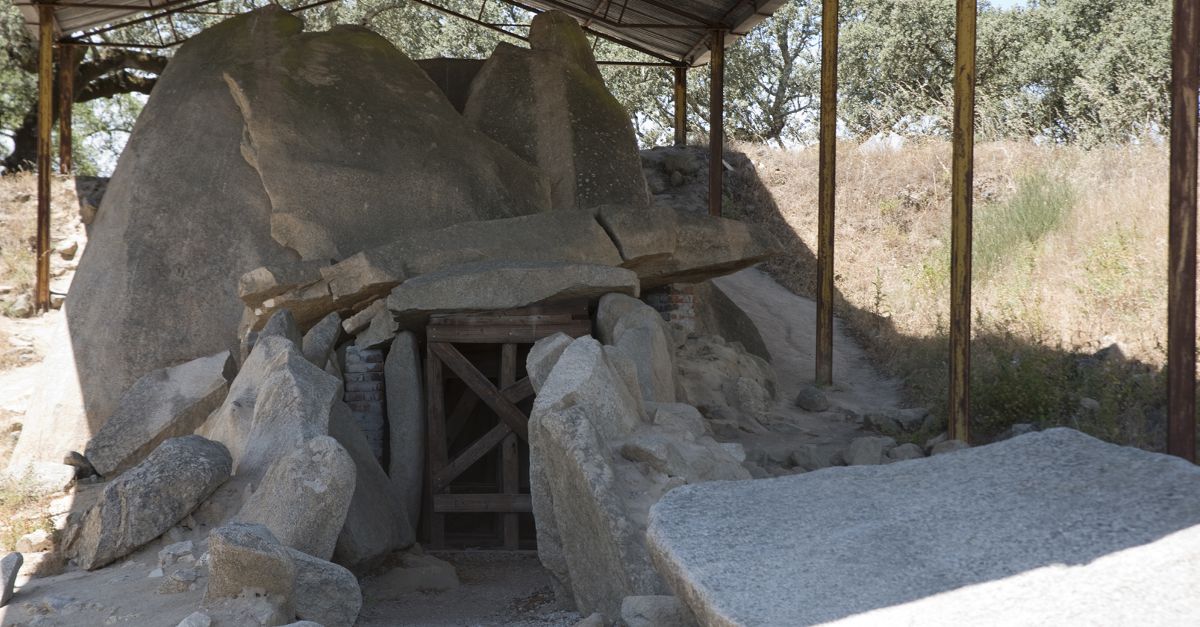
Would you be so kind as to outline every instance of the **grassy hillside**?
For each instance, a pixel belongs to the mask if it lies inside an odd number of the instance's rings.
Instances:
[[[1131,146],[1094,149],[1015,143],[979,145],[976,156],[973,406],[975,439],[986,440],[1016,422],[1073,426],[1107,439],[1155,449],[1163,448],[1167,230],[1166,199],[1167,154],[1164,146]],[[897,150],[870,151],[850,143],[839,146],[836,263],[838,312],[886,372],[903,378],[912,401],[945,416],[949,295],[950,146],[943,142],[910,143]],[[770,269],[794,290],[811,295],[815,278],[817,168],[816,149],[789,152],[757,145],[740,146],[756,167],[735,172],[729,201],[737,214],[774,224],[793,249],[794,256]],[[764,182],[765,189],[753,184],[754,174]]]

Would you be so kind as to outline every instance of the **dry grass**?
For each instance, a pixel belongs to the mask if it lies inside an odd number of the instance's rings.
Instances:
[[[1024,143],[993,143],[976,147],[976,179],[973,400],[977,432],[985,439],[1014,422],[1073,425],[1108,439],[1161,448],[1161,368],[1164,362],[1166,277],[1166,148],[1155,146],[1124,146],[1089,150]],[[944,414],[949,283],[949,145],[943,142],[909,144],[896,152],[867,152],[850,143],[839,146],[836,269],[840,314],[885,370],[904,379],[912,400]],[[811,295],[816,244],[817,163],[815,150],[785,151],[756,145],[737,147],[748,155],[766,189],[756,189],[753,176],[734,176],[731,193],[744,216],[774,224],[800,259],[777,263],[771,270],[793,289]],[[1098,349],[1116,342],[1127,359],[1101,360],[1089,358]]]

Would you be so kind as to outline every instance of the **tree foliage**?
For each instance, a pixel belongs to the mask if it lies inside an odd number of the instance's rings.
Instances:
[[[981,2],[978,22],[977,127],[984,137],[1032,137],[1055,142],[1107,143],[1163,135],[1167,126],[1171,8],[1168,0],[1032,0],[1018,9],[1001,10]],[[839,118],[842,133],[862,138],[882,131],[910,135],[945,135],[950,127],[954,64],[954,4],[945,0],[843,0],[840,19]],[[819,84],[821,8],[819,0],[792,0],[728,50],[726,66],[726,131],[733,138],[784,144],[813,141]],[[453,57],[486,58],[500,41],[521,42],[409,0],[358,0],[325,4],[304,12],[309,29],[323,29],[339,23],[359,24],[377,30],[414,58]],[[136,94],[149,92],[166,59],[157,55],[92,47],[79,59],[77,101],[88,105],[75,114],[86,131],[106,138],[83,146],[103,153],[118,145],[140,107]],[[28,159],[33,127],[36,53],[16,9],[6,1],[0,12],[0,131],[8,140],[5,165],[11,168]],[[669,142],[673,130],[672,69],[608,65],[602,68],[611,90],[629,108],[640,140],[647,145]],[[447,7],[523,35],[532,15],[497,0],[480,6],[479,0],[445,0]],[[689,71],[688,127],[703,133],[707,128],[709,77],[707,67]],[[601,39],[593,46],[598,59],[647,60],[646,56]],[[173,25],[183,36],[197,32],[218,18],[180,14]],[[152,38],[158,33],[147,23],[121,34],[123,38]],[[256,0],[224,0],[225,10],[246,10]]]

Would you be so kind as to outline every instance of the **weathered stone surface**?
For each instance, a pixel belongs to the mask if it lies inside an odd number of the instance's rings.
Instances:
[[[260,339],[235,379],[225,400],[199,430],[200,434],[224,444],[232,455],[238,480],[253,483],[259,480],[273,461],[283,452],[298,448],[305,440],[327,434],[331,408],[340,395],[340,382],[304,358],[297,345],[277,335]]]
[[[399,327],[392,314],[385,308],[374,315],[366,329],[359,332],[355,339],[355,347],[363,349],[381,348],[390,343],[397,334]]]
[[[556,211],[529,216],[465,223],[427,232],[406,234],[387,244],[358,253],[322,271],[331,293],[338,303],[354,304],[384,294],[408,278],[443,270],[466,263],[503,259],[518,261],[573,262],[615,266],[621,264],[621,257],[612,241],[589,211]]]
[[[695,329],[698,333],[723,337],[729,342],[737,342],[748,352],[768,362],[772,361],[772,356],[758,327],[746,312],[726,293],[726,289],[722,286],[722,277],[693,285],[695,314]]]
[[[612,239],[621,254],[622,266],[637,271],[644,264],[664,261],[676,252],[678,220],[676,211],[666,208],[617,205],[605,205],[595,209],[597,220]]]
[[[269,467],[255,492],[251,495],[237,516],[239,522],[256,523],[265,526],[281,544],[324,560],[332,557],[338,536],[343,526],[355,484],[355,465],[349,455],[334,439],[327,436],[317,436],[290,450],[280,451],[279,456]]]
[[[601,299],[597,315],[601,341],[614,347],[632,361],[637,371],[637,380],[643,398],[648,401],[662,403],[672,403],[676,400],[675,383],[674,346],[669,327],[658,312],[645,303],[621,294],[608,294]],[[615,322],[611,322],[611,332],[607,332],[609,324],[615,317]],[[605,311],[611,307],[615,312]]]
[[[843,458],[847,465],[853,466],[858,465],[871,465],[884,463],[884,457],[886,453],[896,446],[896,442],[893,438],[868,436],[854,439],[843,453]]]
[[[10,476],[42,493],[60,492],[64,491],[74,483],[76,476],[76,468],[70,465],[52,462],[35,461],[30,463],[13,465],[19,470],[19,474],[14,474]]]
[[[622,601],[621,610],[621,617],[627,627],[690,627],[696,624],[695,620],[688,609],[676,597],[667,595],[635,596],[627,597]]]
[[[22,565],[24,560],[22,554],[18,552],[13,552],[8,554],[0,560],[0,607],[6,606],[13,597],[15,580]]]
[[[287,550],[295,566],[294,602],[297,618],[312,621],[326,627],[353,627],[361,610],[363,599],[357,578],[345,568],[294,549]]]
[[[1200,469],[1176,458],[1108,444],[1071,430],[1056,429],[917,463],[840,469],[762,481],[684,486],[669,493],[651,511],[648,541],[660,572],[705,625],[906,624],[965,625],[1001,622],[1008,624],[1182,624],[1200,612],[1200,598],[1174,586],[1200,577]]]
[[[607,627],[608,623],[602,614],[596,612],[588,616],[574,625],[574,627]]]
[[[122,397],[115,412],[88,443],[84,455],[99,474],[111,477],[139,462],[166,439],[192,433],[223,400],[228,388],[227,378],[232,376],[232,357],[227,350],[217,354],[172,367],[153,371],[140,378]]]
[[[424,470],[426,414],[422,365],[416,336],[408,331],[395,336],[384,364],[384,373],[387,408],[389,447],[389,478],[400,494],[407,511],[409,523],[413,529],[417,528],[420,515]]]
[[[464,109],[469,95],[472,82],[486,61],[481,59],[444,58],[433,58],[414,61],[429,77],[442,92],[457,111],[461,113]]]
[[[301,345],[305,358],[315,365],[323,368],[328,361],[341,336],[341,316],[335,312],[328,315],[310,329],[303,337]]]
[[[662,593],[663,585],[649,565],[638,520],[664,487],[640,473],[637,465],[624,461],[619,452],[622,442],[647,424],[636,380],[628,381],[613,363],[613,356],[591,337],[576,339],[562,354],[536,399],[530,422],[531,482],[541,561],[554,576],[564,593],[570,593],[582,614],[598,611],[615,617],[624,596]]]
[[[745,223],[733,220],[679,211],[675,254],[658,262],[649,260],[639,265],[638,272],[644,289],[672,283],[697,282],[743,269],[782,253],[782,246],[764,225]]]
[[[594,299],[611,292],[635,295],[639,292],[637,275],[621,268],[588,264],[542,262],[493,261],[461,265],[408,280],[392,291],[386,304],[402,328],[414,329],[423,327],[431,314],[441,313],[513,309],[534,304],[577,299]]]
[[[86,514],[76,538],[70,549],[79,565],[89,570],[101,567],[129,553],[159,536],[185,517],[229,478],[232,464],[229,452],[219,443],[193,435],[166,440],[143,461],[108,484],[97,502]]]
[[[831,406],[828,398],[822,390],[816,386],[810,384],[802,386],[796,397],[795,404],[803,410],[811,412],[823,412],[829,410]]]
[[[354,491],[344,525],[338,537],[332,561],[360,574],[376,566],[389,554],[412,545],[415,538],[404,503],[404,497],[377,462],[348,408],[343,403],[337,402],[329,422],[329,434],[342,445],[354,461],[356,476]]]
[[[293,314],[285,307],[274,312],[263,327],[257,333],[255,337],[259,339],[274,336],[284,337],[298,347],[302,346],[302,335]]]
[[[420,68],[378,34],[342,26],[326,33],[303,32],[303,21],[274,5],[220,23],[189,39],[175,55],[137,121],[92,227],[66,307],[74,356],[54,385],[68,387],[62,399],[82,406],[93,432],[115,408],[120,395],[144,373],[221,350],[237,350],[235,333],[243,308],[236,278],[257,268],[296,261],[295,241],[276,241],[283,223],[314,226],[343,255],[388,242],[411,230],[427,230],[465,221],[508,217],[549,210],[549,186],[537,170],[467,124]],[[80,420],[79,410],[44,414],[46,421]],[[308,318],[292,308],[303,327],[330,312]],[[70,442],[65,448],[79,450],[83,442]]]
[[[243,274],[238,280],[238,295],[248,307],[259,307],[265,301],[289,291],[309,285],[321,279],[321,269],[331,264],[329,259],[314,259],[260,267]]]
[[[184,618],[176,627],[210,627],[212,623],[211,617],[204,613],[197,611]]]
[[[383,573],[370,578],[365,584],[364,595],[375,603],[400,599],[405,595],[419,590],[444,591],[457,588],[460,584],[455,567],[451,564],[434,556],[406,553],[399,556],[399,564]]]
[[[969,448],[969,445],[960,440],[947,440],[936,444],[931,448],[930,455],[933,456],[954,452]]]
[[[305,258],[342,256],[385,242],[404,231],[433,229],[465,221],[500,218],[548,210],[548,189],[540,173],[462,122],[460,115],[421,68],[381,36],[364,28],[339,26],[327,32],[310,32],[289,37],[262,59],[229,67],[226,80],[245,120],[246,137],[240,149],[258,172],[272,203],[273,231],[286,221],[289,245]],[[329,115],[352,108],[357,115]]]
[[[806,471],[811,471],[832,466],[835,455],[839,452],[832,447],[813,444],[807,444],[799,446],[791,452],[789,460],[792,466],[801,468]]]
[[[294,593],[297,570],[290,552],[276,540],[266,528],[257,524],[230,523],[213,530],[209,537],[209,578],[205,594],[205,603],[244,596],[265,596],[271,604],[282,609],[283,616],[294,616]]]
[[[906,443],[897,446],[886,453],[888,461],[902,461],[912,459],[919,459],[925,456],[920,446],[912,443]]]
[[[729,343],[719,336],[689,335],[683,346],[675,351],[679,400],[695,406],[704,414],[713,430],[719,434],[743,431],[752,433],[765,431],[762,421],[767,418],[774,404],[775,388],[775,374],[769,363],[749,353],[739,343]]]
[[[551,183],[551,202],[555,209],[586,208],[604,204],[621,203],[643,206],[650,204],[629,114],[606,89],[592,56],[591,47],[577,21],[563,13],[548,11],[535,16],[530,32],[530,50],[500,43],[475,78],[463,115],[470,123],[546,173]]]
[[[565,349],[574,340],[566,334],[559,332],[541,339],[532,346],[526,360],[526,370],[536,394],[540,393],[542,386]]]

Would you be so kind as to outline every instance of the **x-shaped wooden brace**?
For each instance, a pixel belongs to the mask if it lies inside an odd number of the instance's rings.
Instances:
[[[492,449],[499,445],[509,433],[515,433],[522,439],[528,441],[528,418],[515,404],[534,394],[531,382],[526,377],[502,389],[498,388],[450,343],[430,342],[429,349],[442,363],[456,373],[468,387],[472,391],[500,417],[501,421],[481,438],[470,445],[451,461],[434,477],[433,490],[439,492]]]

